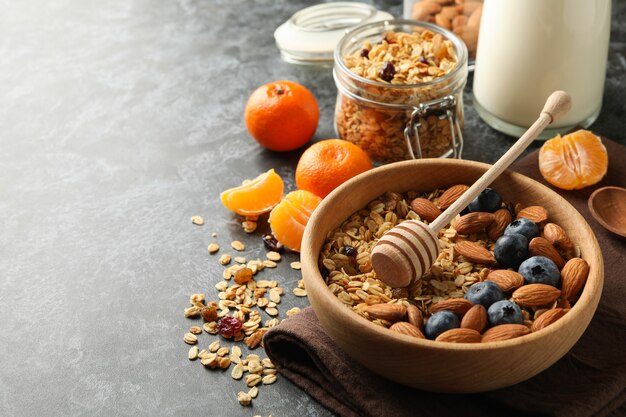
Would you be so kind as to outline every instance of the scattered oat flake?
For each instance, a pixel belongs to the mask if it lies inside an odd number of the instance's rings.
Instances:
[[[226,265],[230,263],[231,261],[231,256],[227,254],[223,254],[219,259],[219,263],[223,265]]]
[[[300,270],[301,268],[301,263],[299,261],[295,261],[290,263],[291,268],[295,270]]]
[[[246,406],[250,405],[252,401],[252,397],[247,393],[241,391],[237,394],[237,398],[240,404]]]
[[[242,221],[242,226],[243,230],[247,233],[252,233],[256,230],[257,226],[257,223],[254,221],[244,221],[243,223]]]
[[[276,380],[277,378],[275,374],[270,374],[263,377],[262,376],[262,381],[264,385],[268,385],[273,384]]]
[[[188,359],[193,361],[194,360],[198,359],[199,349],[197,346],[192,346],[189,350],[188,355]]]
[[[266,256],[268,260],[276,262],[280,261],[281,257],[281,256],[278,252],[274,251],[271,251],[267,252]]]
[[[209,253],[214,254],[212,253],[216,253],[219,249],[219,244],[215,243],[210,243],[207,248]]]
[[[185,343],[192,345],[196,344],[198,341],[197,336],[191,333],[185,333],[184,337],[183,339]]]
[[[276,262],[269,260],[263,260],[262,263],[264,267],[273,268],[277,267],[277,266]]]
[[[306,297],[307,295],[307,293],[305,289],[299,288],[294,288],[293,290],[293,294],[299,297]]]
[[[198,225],[203,225],[204,223],[204,219],[200,216],[195,215],[191,217],[191,219],[192,223]]]
[[[278,314],[278,310],[274,307],[269,307],[265,309],[265,311],[268,315],[273,316],[279,315]]]
[[[255,386],[248,391],[248,396],[249,394],[252,398],[256,398],[258,394],[258,388]]]
[[[235,250],[240,251],[244,251],[245,249],[245,244],[240,241],[234,241],[232,242],[231,243],[231,247]]]
[[[300,313],[301,309],[297,307],[295,307],[290,309],[286,312],[286,314],[289,318],[290,317],[296,314]],[[266,326],[269,327],[274,327],[272,326]]]

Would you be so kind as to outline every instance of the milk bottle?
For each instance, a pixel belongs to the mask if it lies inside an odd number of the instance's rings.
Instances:
[[[564,90],[572,96],[572,110],[543,133],[543,139],[578,125],[587,127],[595,121],[601,109],[610,32],[611,0],[485,0],[477,54],[473,88],[475,105],[480,116],[495,129],[514,136],[521,135],[536,119],[547,97],[555,90]]]

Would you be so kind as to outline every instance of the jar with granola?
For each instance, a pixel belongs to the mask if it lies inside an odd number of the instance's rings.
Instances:
[[[367,152],[374,163],[378,165],[402,160],[435,157],[461,157],[463,142],[461,129],[463,125],[463,89],[468,78],[467,49],[462,40],[449,31],[429,23],[404,20],[394,20],[362,25],[347,33],[335,49],[335,63],[333,73],[338,92],[335,113],[335,127],[339,137],[355,143]]]

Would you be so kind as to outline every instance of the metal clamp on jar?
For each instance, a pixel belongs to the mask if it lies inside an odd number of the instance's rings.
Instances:
[[[467,49],[462,41],[451,32],[429,23],[401,20],[395,20],[362,25],[349,32],[340,42],[335,50],[334,76],[338,91],[335,115],[335,127],[339,137],[357,144],[369,154],[376,165],[409,159],[437,157],[449,157],[460,158],[463,144],[462,132],[463,120],[463,89],[467,80]]]

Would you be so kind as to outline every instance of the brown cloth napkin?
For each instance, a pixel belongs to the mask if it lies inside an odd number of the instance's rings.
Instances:
[[[394,416],[568,416],[626,416],[626,241],[604,230],[591,216],[587,207],[587,198],[595,188],[607,185],[626,186],[626,147],[604,139],[609,155],[609,170],[606,178],[599,184],[580,191],[564,191],[553,188],[563,196],[584,216],[595,232],[603,252],[605,264],[605,285],[597,311],[585,333],[571,351],[551,367],[533,378],[511,387],[481,394],[441,394],[411,389],[385,379],[366,369],[338,348],[324,331],[311,308],[307,308],[269,331],[264,338],[265,350],[277,367],[278,371],[331,411],[343,417]],[[512,169],[548,185],[541,177],[537,167],[537,151],[514,164]]]

